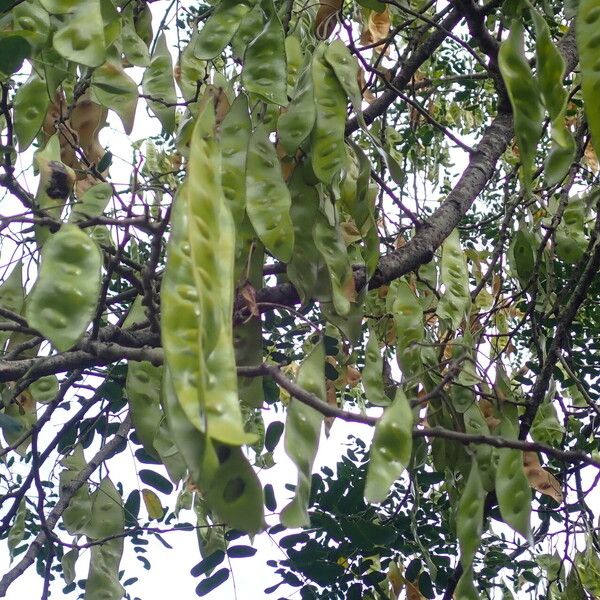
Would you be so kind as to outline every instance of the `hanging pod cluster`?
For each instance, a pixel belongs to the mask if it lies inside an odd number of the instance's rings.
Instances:
[[[523,25],[520,18],[513,19],[509,35],[506,41],[502,43],[499,53],[499,65],[513,109],[515,134],[519,149],[524,189],[531,190],[537,149],[543,130],[544,111],[548,113],[551,123],[551,148],[544,165],[545,178],[548,185],[554,185],[563,180],[569,170],[575,154],[575,143],[571,133],[565,124],[567,101],[567,92],[564,86],[565,62],[552,40],[549,27],[544,18],[536,9],[529,6],[535,27],[536,75],[533,74],[525,54]]]
[[[166,375],[163,379],[163,400],[169,426],[194,482],[205,495],[212,509],[232,526],[250,532],[257,532],[263,525],[262,489],[240,446],[253,441],[254,436],[245,432],[238,396],[232,328],[235,231],[231,212],[224,200],[221,178],[221,151],[216,139],[214,106],[207,101],[200,110],[192,133],[186,180],[180,189],[172,210],[172,228],[167,251],[167,262],[161,290],[161,329],[166,362]]]

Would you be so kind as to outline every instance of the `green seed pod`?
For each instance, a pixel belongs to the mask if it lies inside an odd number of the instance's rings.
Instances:
[[[284,445],[286,453],[296,465],[298,469],[298,480],[294,498],[282,511],[280,516],[282,524],[288,527],[299,527],[309,525],[308,506],[310,494],[312,466],[317,453],[323,415],[313,408],[306,405],[296,399],[292,398],[288,406],[285,430]],[[314,394],[324,402],[326,394],[324,365],[325,360],[324,342],[319,342],[308,355],[300,367],[297,378],[296,383],[307,391]]]
[[[385,411],[377,423],[371,448],[365,487],[365,498],[367,502],[383,502],[389,493],[391,486],[400,476],[409,463],[412,451],[412,434],[413,414],[409,403],[403,390],[398,388],[394,401]]]
[[[289,190],[283,179],[280,164],[274,147],[269,138],[269,133],[266,127],[259,125],[250,138],[246,167],[246,209],[250,220],[260,240],[273,255],[285,262],[291,259],[294,241],[294,230],[290,215],[291,198]]]
[[[523,26],[520,20],[514,19],[512,23],[509,36],[502,44],[499,51],[498,60],[501,73],[513,108],[515,133],[519,147],[524,183],[528,190],[531,186],[531,178],[533,173],[536,150],[542,132],[543,122],[543,110],[537,85],[525,56]]]
[[[483,526],[483,516],[485,492],[482,485],[477,462],[473,460],[470,473],[460,499],[456,515],[457,533],[461,551],[461,563],[465,572],[470,568],[480,542]]]
[[[27,319],[30,325],[42,333],[59,350],[64,351],[69,349],[82,337],[94,316],[100,292],[102,256],[96,244],[80,229],[74,225],[64,225],[59,231],[47,240],[43,248],[40,268],[37,280],[27,301]]]
[[[244,66],[242,72],[242,81],[247,92],[255,94],[267,102],[283,106],[287,105],[287,74],[285,44],[285,36],[283,27],[271,1],[268,1],[270,16],[262,31],[247,47],[244,56]]]
[[[313,131],[312,148],[312,164],[314,172],[318,179],[327,185],[331,185],[335,177],[339,175],[346,161],[346,154],[344,140],[344,131],[346,119],[346,95],[334,71],[325,60],[325,44],[320,44],[313,53],[312,68],[313,83],[316,107],[316,123]]]

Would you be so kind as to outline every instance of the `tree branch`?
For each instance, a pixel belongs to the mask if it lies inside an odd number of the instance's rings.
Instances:
[[[54,528],[74,495],[102,463],[112,457],[122,443],[127,441],[127,435],[131,427],[129,413],[112,439],[96,453],[83,470],[66,486],[61,489],[62,493],[61,497],[46,518],[46,526],[50,529]],[[45,532],[41,531],[29,546],[22,559],[0,579],[0,597],[5,597],[9,586],[32,565],[47,539]]]

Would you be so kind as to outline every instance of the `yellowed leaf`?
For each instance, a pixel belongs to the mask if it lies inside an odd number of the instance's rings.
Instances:
[[[530,485],[534,489],[552,498],[560,504],[563,500],[563,496],[560,484],[556,478],[549,472],[542,468],[538,456],[536,452],[523,452],[523,469]]]
[[[159,519],[163,517],[164,511],[160,500],[156,494],[150,489],[144,488],[142,491],[142,495],[147,512],[150,519]]]

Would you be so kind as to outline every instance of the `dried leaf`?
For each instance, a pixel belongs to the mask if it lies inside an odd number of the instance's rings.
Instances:
[[[337,407],[337,399],[336,388],[334,382],[330,380],[326,380],[326,398],[327,404],[332,406]],[[336,417],[328,417],[330,416],[324,418],[324,427],[325,435],[329,438],[330,431]]]
[[[156,494],[150,489],[145,488],[141,490],[143,499],[145,505],[150,519],[159,519],[163,517],[164,511],[160,500]]]
[[[315,19],[315,32],[318,39],[327,39],[333,32],[337,23],[337,16],[343,5],[343,0],[323,0],[321,3]]]
[[[592,172],[597,173],[599,168],[599,164],[597,155],[591,141],[587,145],[584,152],[583,160],[586,165]]]
[[[388,38],[390,30],[390,16],[387,7],[383,12],[379,13],[375,11],[370,12],[366,30],[364,30],[360,41],[366,44],[371,44],[379,42]],[[384,44],[379,44],[376,48]]]
[[[550,473],[541,467],[537,452],[523,452],[523,466],[524,472],[531,487],[541,493],[549,496],[559,503],[562,503],[563,497],[560,484],[556,478]]]
[[[370,90],[367,85],[364,69],[360,66],[357,75],[357,79],[359,87],[362,93],[362,96],[365,101],[370,104],[377,98]]]
[[[347,385],[353,388],[357,386],[361,379],[361,372],[353,366],[349,365],[346,369],[346,379]]]

